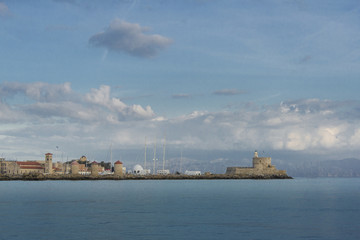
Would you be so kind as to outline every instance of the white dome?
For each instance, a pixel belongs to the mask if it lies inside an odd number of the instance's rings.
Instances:
[[[143,167],[141,165],[137,164],[138,165],[135,165],[133,169],[135,171],[133,172],[140,173],[142,170],[143,172]]]

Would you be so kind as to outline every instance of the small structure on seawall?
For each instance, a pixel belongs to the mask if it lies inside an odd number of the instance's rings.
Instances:
[[[269,176],[273,178],[289,178],[289,176],[287,175],[285,170],[278,170],[275,166],[271,164],[271,158],[269,157],[259,157],[257,151],[255,151],[253,159],[253,167],[228,167],[226,171],[226,175],[238,175],[242,176],[259,177],[269,177]]]
[[[201,175],[201,171],[192,171],[186,170],[184,174],[186,175],[193,176],[200,176]]]
[[[124,176],[123,169],[123,164],[122,162],[118,160],[118,161],[114,163],[114,175],[117,176],[122,177]]]
[[[136,164],[133,169],[133,170],[132,174],[139,175],[148,175],[150,174],[150,170],[148,169],[143,169],[143,167],[141,165],[137,164]]]

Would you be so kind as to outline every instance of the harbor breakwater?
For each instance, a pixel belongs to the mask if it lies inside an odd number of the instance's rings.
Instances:
[[[26,175],[11,175],[13,176],[5,175],[0,175],[0,181],[29,181],[66,180],[78,181],[83,180],[89,181],[94,180],[200,180],[223,179],[285,179],[292,179],[292,177],[285,175],[268,174],[254,175],[246,175],[248,174],[240,175],[217,174],[203,175],[193,176],[180,174],[180,175],[175,174],[165,175],[126,175],[122,177],[113,175],[94,176],[72,175],[57,175],[31,174]]]

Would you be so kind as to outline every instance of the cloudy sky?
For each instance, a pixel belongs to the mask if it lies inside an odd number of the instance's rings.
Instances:
[[[207,151],[236,151],[248,153],[249,156],[233,156],[250,158],[255,149],[279,156],[304,156],[322,159],[335,159],[360,156],[360,5],[358,1],[267,0],[235,1],[199,0],[165,1],[117,0],[108,1],[54,0],[27,1],[23,0],[0,0],[0,156],[10,159],[41,159],[46,151],[73,158],[89,155],[96,160],[103,160],[111,146],[124,161],[134,163],[134,159],[124,157],[127,150],[141,151],[146,137],[149,147],[157,140],[159,149],[166,134],[168,149],[182,149],[186,152]],[[208,161],[222,161],[209,155]],[[188,155],[195,162],[197,157]]]

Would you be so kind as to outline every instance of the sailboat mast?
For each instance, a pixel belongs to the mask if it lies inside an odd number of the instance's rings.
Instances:
[[[111,142],[110,149],[110,162],[112,165],[112,144]]]
[[[180,174],[182,171],[182,146],[181,148],[181,152],[180,165]]]
[[[153,174],[157,174],[155,173],[156,161],[156,146],[157,140],[155,137],[154,151],[154,155],[153,162],[154,160],[153,167]]]
[[[165,154],[166,140],[166,134],[164,137],[163,152],[163,165],[162,169],[164,172],[165,166]]]
[[[146,169],[146,158],[147,144],[147,139],[145,136],[145,145],[144,158],[144,169]]]

